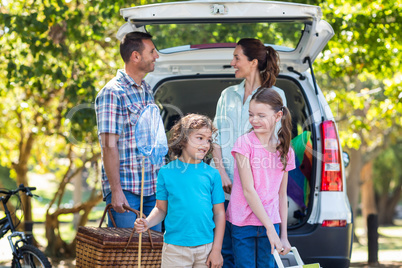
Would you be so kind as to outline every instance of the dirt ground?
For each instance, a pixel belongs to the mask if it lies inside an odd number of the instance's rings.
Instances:
[[[387,262],[382,262],[378,264],[370,264],[370,265],[366,263],[361,262],[359,263],[352,263],[350,266],[350,268],[360,267],[367,268],[377,267],[380,268],[401,268],[402,266],[402,262],[393,262],[389,261]]]
[[[360,262],[358,263],[352,263],[349,268],[402,268],[402,262],[383,262],[379,264],[375,265],[374,264],[370,265],[366,263]],[[75,261],[73,260],[64,260],[60,262],[54,261],[52,261],[53,265],[53,267],[58,268],[70,268],[75,267]]]

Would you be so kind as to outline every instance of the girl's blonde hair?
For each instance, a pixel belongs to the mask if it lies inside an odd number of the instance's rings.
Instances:
[[[168,144],[169,148],[169,155],[171,159],[175,159],[181,156],[183,148],[185,147],[188,141],[188,138],[191,132],[196,129],[200,129],[206,127],[211,130],[213,137],[217,130],[213,125],[212,120],[208,117],[204,115],[196,114],[189,114],[183,117],[171,128],[170,132],[170,136]],[[213,149],[212,142],[210,148],[206,155],[212,153]]]

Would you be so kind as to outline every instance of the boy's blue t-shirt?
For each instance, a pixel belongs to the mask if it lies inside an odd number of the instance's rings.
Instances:
[[[158,200],[165,200],[168,202],[167,213],[165,220],[165,227],[164,242],[175,245],[182,246],[197,246],[213,242],[215,224],[213,218],[213,205],[223,203],[225,199],[222,187],[221,179],[218,171],[207,164],[203,162],[196,164],[185,163],[177,159],[162,167],[159,172],[158,176],[156,198]]]

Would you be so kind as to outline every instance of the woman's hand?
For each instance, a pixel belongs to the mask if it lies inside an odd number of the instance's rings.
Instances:
[[[136,232],[139,233],[140,233],[144,232],[148,230],[148,221],[146,219],[142,218],[137,218],[134,224]]]
[[[221,177],[223,190],[228,194],[231,194],[232,184],[232,183],[229,177],[226,172],[222,172]]]

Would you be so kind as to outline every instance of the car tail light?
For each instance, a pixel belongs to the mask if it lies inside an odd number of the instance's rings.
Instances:
[[[323,149],[322,160],[322,172],[321,191],[343,191],[342,170],[340,151],[339,142],[335,124],[332,120],[327,120],[322,123],[322,145]]]
[[[322,224],[322,227],[345,227],[347,222],[345,221],[347,220],[324,220]]]

